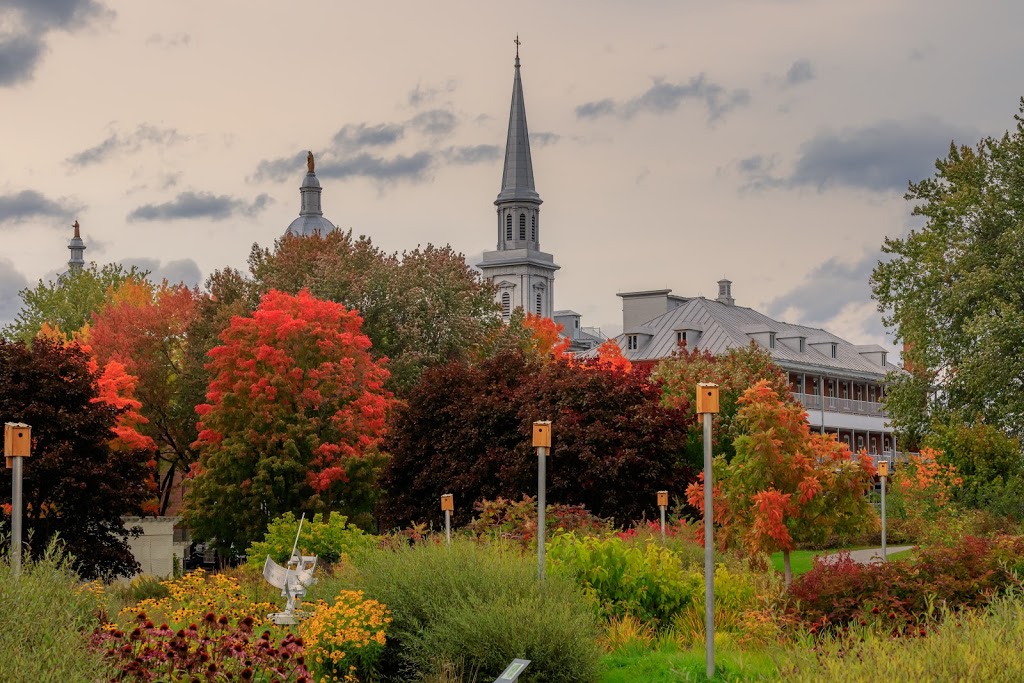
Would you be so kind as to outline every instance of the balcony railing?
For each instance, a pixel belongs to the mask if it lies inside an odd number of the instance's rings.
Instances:
[[[886,417],[887,413],[881,403],[870,401],[849,399],[834,397],[824,397],[824,410],[834,412],[863,415]],[[823,397],[819,395],[791,392],[792,396],[802,403],[807,410],[821,410]]]

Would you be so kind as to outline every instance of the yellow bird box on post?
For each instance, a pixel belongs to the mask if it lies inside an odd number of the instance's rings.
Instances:
[[[533,440],[532,445],[536,448],[538,447],[551,448],[551,421],[537,421],[533,423]]]
[[[711,383],[699,383],[697,389],[696,413],[701,414],[711,413],[716,415],[719,411],[719,388],[717,384]]]
[[[659,507],[668,507],[668,491],[657,491],[657,503]]]
[[[441,507],[442,511],[454,511],[453,498],[453,494],[443,494],[441,497]]]
[[[878,462],[877,473],[879,477],[887,477],[889,473],[888,461],[882,460]]]
[[[4,431],[4,449],[7,469],[13,467],[13,457],[29,457],[31,454],[31,426],[21,423],[6,423]]]

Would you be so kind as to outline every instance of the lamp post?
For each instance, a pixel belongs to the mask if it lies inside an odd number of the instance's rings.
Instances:
[[[447,544],[450,548],[451,542],[451,515],[454,508],[453,505],[453,494],[443,494],[441,497],[441,508],[444,513],[445,521],[445,531]]]
[[[882,459],[878,464],[878,473],[881,483],[881,541],[882,557],[883,561],[887,561],[886,532],[886,482],[888,474],[888,462]]]
[[[546,525],[546,458],[551,445],[551,421],[535,421],[533,425],[533,438],[532,442],[537,451],[538,463],[538,525],[537,534],[538,556],[538,577],[542,582],[545,577],[545,547]]]
[[[13,576],[19,576],[21,571],[22,553],[21,547],[22,543],[23,485],[23,458],[31,456],[31,426],[21,423],[6,423],[4,433],[4,448],[7,468],[12,469],[12,506],[11,545],[10,558]]]
[[[665,542],[666,536],[666,509],[668,505],[668,491],[657,491],[657,500],[660,511],[661,534],[663,543]]]
[[[705,555],[705,612],[706,634],[706,673],[708,680],[714,677],[714,613],[713,510],[712,436],[712,423],[713,415],[719,412],[719,389],[717,384],[709,383],[699,383],[697,389],[696,412],[703,416],[704,470],[704,503]]]

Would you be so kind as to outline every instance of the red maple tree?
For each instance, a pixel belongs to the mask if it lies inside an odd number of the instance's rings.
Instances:
[[[372,474],[365,471],[383,435],[386,415],[393,400],[384,385],[389,375],[382,362],[370,357],[370,341],[361,331],[362,317],[341,305],[315,298],[304,290],[295,296],[273,290],[264,295],[253,316],[236,316],[221,335],[222,345],[210,350],[208,402],[195,407],[201,418],[196,446],[201,452],[186,499],[186,514],[197,537],[215,539],[220,547],[242,549],[263,533],[269,520],[287,511],[329,512],[336,509],[352,517],[372,505]]]

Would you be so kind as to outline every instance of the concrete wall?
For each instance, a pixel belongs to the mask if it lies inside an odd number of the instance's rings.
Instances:
[[[128,537],[128,543],[133,555],[140,565],[142,573],[162,578],[170,577],[173,573],[173,557],[176,553],[180,562],[182,558],[181,548],[176,548],[174,541],[174,526],[182,518],[176,517],[123,517],[125,528],[141,527],[143,533],[136,538]]]

